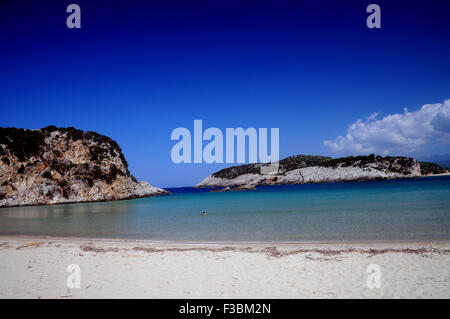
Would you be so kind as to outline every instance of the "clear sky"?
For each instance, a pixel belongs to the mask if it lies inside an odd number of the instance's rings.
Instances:
[[[170,139],[171,131],[179,126],[193,130],[193,120],[202,119],[204,127],[216,127],[224,130],[228,127],[280,128],[280,158],[300,153],[335,156],[373,152],[381,154],[423,156],[449,154],[450,114],[450,87],[450,0],[420,1],[246,1],[242,0],[126,1],[70,0],[46,1],[0,0],[0,127],[40,128],[48,125],[73,126],[85,130],[93,130],[113,138],[120,144],[135,176],[160,187],[193,185],[227,164],[173,164],[170,153],[175,142]],[[381,6],[381,29],[369,29],[366,25],[366,6],[374,2]],[[72,2],[81,6],[81,29],[68,29],[66,8]]]

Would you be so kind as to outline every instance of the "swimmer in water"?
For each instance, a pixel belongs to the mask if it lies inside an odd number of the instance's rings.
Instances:
[[[202,216],[206,216],[207,214],[204,210],[202,213]]]

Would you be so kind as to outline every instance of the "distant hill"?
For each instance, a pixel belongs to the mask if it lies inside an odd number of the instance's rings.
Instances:
[[[279,168],[276,174],[261,174],[261,167],[265,164],[248,164],[226,168],[212,174],[199,183],[195,187],[237,187],[247,189],[259,185],[290,184],[316,183],[346,181],[389,179],[412,177],[448,172],[448,171],[435,163],[425,162],[420,162],[413,158],[403,157],[384,157],[372,155],[366,156],[354,156],[339,158],[309,155],[298,155],[289,157],[279,161]]]
[[[439,174],[445,173],[449,170],[443,166],[439,164],[430,162],[420,162],[421,167],[421,171],[422,175]]]
[[[440,165],[442,167],[446,168],[450,168],[450,160],[447,160],[443,161],[437,161],[436,164]]]

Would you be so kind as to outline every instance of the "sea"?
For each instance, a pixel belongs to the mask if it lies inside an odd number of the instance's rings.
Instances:
[[[305,242],[394,241],[450,240],[450,175],[393,180],[276,186],[260,186],[256,190],[246,191],[213,192],[209,189],[181,188],[169,188],[171,195],[122,201],[7,208],[0,208],[0,235],[26,235],[89,238],[148,240],[167,242]]]

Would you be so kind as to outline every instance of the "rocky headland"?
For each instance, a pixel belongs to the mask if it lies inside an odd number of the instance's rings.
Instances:
[[[59,204],[66,203],[104,201],[128,199],[168,194],[165,190],[151,186],[146,182],[138,182],[128,169],[128,164],[118,144],[110,138],[92,131],[84,132],[73,127],[65,128],[58,128],[53,125],[39,130],[34,130],[0,127],[0,207]]]
[[[250,164],[230,167],[212,174],[199,183],[194,187],[223,187],[227,190],[248,190],[260,185],[273,185],[319,183],[351,181],[359,181],[416,177],[433,174],[447,173],[447,170],[434,163],[420,162],[415,159],[406,157],[383,157],[374,155],[339,158],[335,158],[320,156],[299,155],[289,157],[279,161],[279,168],[276,173],[268,174],[261,173],[261,167],[266,164]]]

